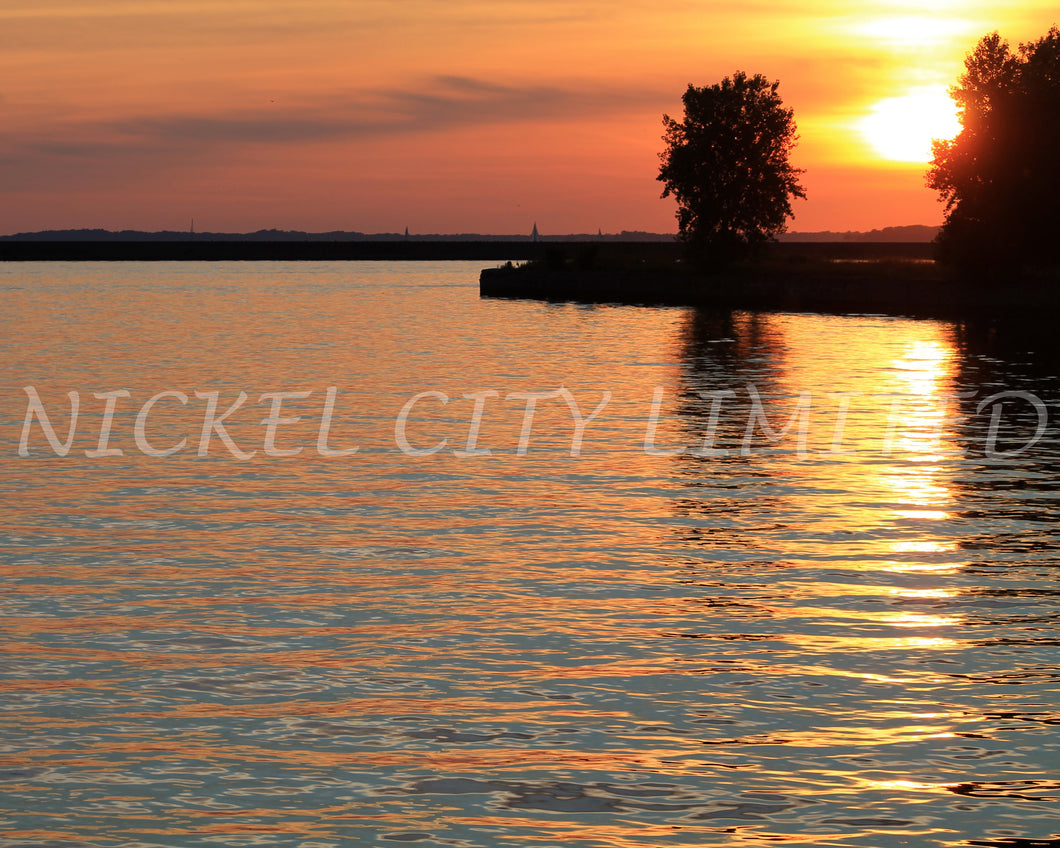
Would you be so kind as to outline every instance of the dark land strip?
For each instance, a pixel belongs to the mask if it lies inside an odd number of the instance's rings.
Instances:
[[[338,241],[312,240],[300,241],[198,240],[76,240],[4,239],[0,241],[0,261],[333,261],[338,260],[429,261],[459,260],[514,261],[540,260],[629,270],[678,262],[681,246],[675,241],[510,240],[420,240]],[[894,258],[925,259],[931,256],[932,244],[907,242],[850,242],[780,242],[770,247],[770,255],[780,260],[798,261],[825,258],[856,260]]]
[[[348,260],[419,261],[468,260],[527,260],[543,256],[552,243],[522,241],[300,241],[151,241],[147,240],[105,241],[72,240],[68,241],[12,240],[0,242],[0,261],[343,261]]]
[[[970,316],[1053,314],[1060,308],[1060,279],[1055,271],[977,282],[958,279],[931,259],[934,247],[929,243],[843,243],[785,243],[771,245],[765,256],[713,274],[693,273],[674,260],[647,257],[616,263],[602,251],[597,255],[584,245],[571,245],[565,255],[555,251],[527,264],[484,269],[480,276],[480,296],[592,303],[685,305],[757,310],[887,314],[947,318]]]

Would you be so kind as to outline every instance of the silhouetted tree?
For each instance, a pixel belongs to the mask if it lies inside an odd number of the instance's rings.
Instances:
[[[965,61],[965,72],[950,93],[958,105],[962,130],[953,140],[936,140],[933,145],[934,158],[926,181],[946,202],[947,217],[938,241],[940,259],[977,276],[996,276],[1028,264],[1055,263],[1055,243],[1060,221],[1060,31],[1054,26],[1046,36],[1036,42],[1021,44],[1016,54],[996,32],[984,37]]]
[[[792,216],[791,198],[806,196],[797,179],[803,171],[792,167],[788,158],[798,139],[792,109],[785,109],[777,92],[780,83],[738,72],[718,84],[700,89],[690,84],[682,99],[686,116],[680,122],[664,114],[666,149],[660,154],[661,166],[658,178],[665,185],[662,198],[672,194],[678,202],[679,233],[694,261],[713,267],[751,253],[784,230],[787,218]]]

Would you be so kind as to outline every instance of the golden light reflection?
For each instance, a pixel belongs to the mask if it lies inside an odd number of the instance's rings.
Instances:
[[[959,784],[953,783],[933,783],[904,780],[891,780],[883,781],[869,780],[864,782],[866,788],[870,790],[928,791],[930,792],[948,791]]]
[[[894,641],[898,643],[897,648],[903,648],[909,650],[951,650],[961,646],[957,640],[941,638],[911,637]]]
[[[956,593],[950,590],[940,588],[932,589],[912,589],[892,588],[890,591],[892,595],[904,598],[913,599],[947,599],[956,597]]]
[[[879,522],[880,507],[886,504],[889,519],[916,520],[926,525],[944,522],[951,517],[953,497],[951,476],[946,467],[956,454],[953,437],[958,411],[955,382],[957,359],[955,344],[946,325],[928,322],[869,319],[861,320],[799,317],[798,321],[780,316],[770,321],[768,332],[783,355],[783,392],[792,398],[808,391],[813,392],[814,412],[809,442],[824,454],[832,447],[835,459],[824,467],[835,490],[866,495],[837,506],[844,527],[867,527]],[[882,539],[878,545],[899,553],[940,553],[954,550],[953,541],[923,536]],[[850,401],[839,437],[838,411],[843,398]],[[857,351],[856,360],[850,360],[849,351]]]
[[[925,574],[931,574],[942,576],[958,573],[961,567],[960,563],[918,563],[894,561],[880,564],[880,569],[892,573]]]
[[[831,637],[813,637],[799,636],[786,638],[785,641],[800,648],[820,652],[834,651],[849,654],[860,652],[873,652],[886,651],[907,652],[913,650],[950,650],[959,645],[958,641],[947,637],[898,635],[885,637],[862,636],[855,639],[844,636]]]
[[[900,540],[889,544],[892,551],[904,553],[938,553],[951,552],[956,550],[956,543],[951,541],[929,540]]]
[[[943,510],[930,508],[949,497],[947,488],[939,482],[936,471],[929,465],[919,467],[905,468],[887,478],[888,489],[900,496],[900,500],[919,512],[935,513],[939,517],[946,517],[947,513]],[[936,449],[938,445],[937,438],[913,431],[906,431],[898,439],[897,447],[905,453],[919,454],[918,459],[927,462],[937,462],[939,457]]]
[[[905,628],[915,628],[953,626],[960,623],[960,617],[955,616],[932,615],[916,613],[905,613],[886,617],[886,621],[894,626]]]
[[[916,339],[910,341],[907,350],[901,361],[912,363],[928,363],[932,365],[928,370],[928,374],[937,379],[941,372],[937,364],[953,357],[953,355],[941,341],[936,339]],[[914,364],[910,364],[909,370],[923,370]]]
[[[821,459],[815,463],[821,489],[837,493],[817,527],[831,538],[848,537],[847,550],[853,569],[918,576],[922,585],[882,587],[871,581],[862,588],[887,602],[877,613],[851,607],[851,621],[869,615],[877,624],[894,629],[893,636],[882,641],[895,650],[949,650],[957,643],[931,633],[961,624],[962,618],[944,611],[907,612],[897,605],[905,601],[946,602],[957,594],[940,581],[961,570],[959,539],[948,529],[955,514],[954,461],[960,454],[955,437],[961,419],[957,383],[958,354],[951,330],[942,323],[865,318],[860,320],[777,316],[772,327],[783,362],[778,393],[789,398],[811,391],[816,404],[809,441]],[[839,397],[850,397],[842,438],[843,453],[828,451],[834,445]],[[869,644],[871,637],[850,638],[851,649]]]
[[[921,510],[916,509],[912,510],[894,510],[897,517],[915,520],[919,519],[930,520],[946,520],[950,518],[950,514],[944,511],[938,510]]]
[[[941,475],[937,465],[951,453],[942,446],[953,421],[955,350],[940,339],[920,339],[909,340],[902,355],[891,362],[895,385],[889,388],[892,400],[887,428],[886,452],[895,453],[908,461],[896,465],[881,480],[903,506],[896,510],[897,517],[907,517],[910,506],[921,513],[918,517],[944,520],[950,516],[943,506],[952,499],[948,481]],[[931,540],[918,542],[903,540],[894,546],[894,550],[905,552],[940,552],[953,549],[953,544]]]

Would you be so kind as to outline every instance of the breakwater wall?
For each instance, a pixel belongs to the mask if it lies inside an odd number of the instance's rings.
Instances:
[[[334,241],[275,241],[12,241],[0,241],[0,261],[341,261],[345,260],[434,261],[454,260],[515,261],[542,257],[543,243],[496,241]]]
[[[494,261],[523,261],[537,259],[596,264],[640,266],[675,262],[681,253],[677,242],[527,240],[513,241],[416,240],[354,241],[221,241],[199,240],[60,241],[0,239],[0,261],[331,261],[354,260],[413,261],[471,260]],[[875,243],[843,242],[835,243],[779,243],[770,247],[770,255],[787,260],[813,259],[825,256],[843,259],[930,258],[932,245],[919,243]]]
[[[775,263],[759,273],[701,276],[662,270],[559,270],[540,267],[485,269],[480,276],[480,296],[594,303],[686,305],[760,310],[847,313],[855,312],[940,317],[1026,312],[1049,314],[1060,310],[1060,285],[1047,279],[978,286],[943,276],[930,262],[919,263],[859,260],[846,263],[841,260],[829,266]]]

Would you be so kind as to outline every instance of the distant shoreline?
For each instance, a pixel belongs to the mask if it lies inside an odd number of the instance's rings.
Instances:
[[[675,233],[660,233],[637,230],[624,230],[612,233],[522,234],[453,233],[442,234],[342,231],[313,232],[271,229],[247,232],[107,230],[106,229],[74,229],[34,231],[0,236],[0,242],[266,242],[507,242],[528,244],[537,242],[558,243],[674,243],[677,237]],[[881,242],[926,243],[934,241],[940,230],[939,226],[917,225],[901,225],[866,231],[845,231],[783,232],[776,237],[779,242]]]

